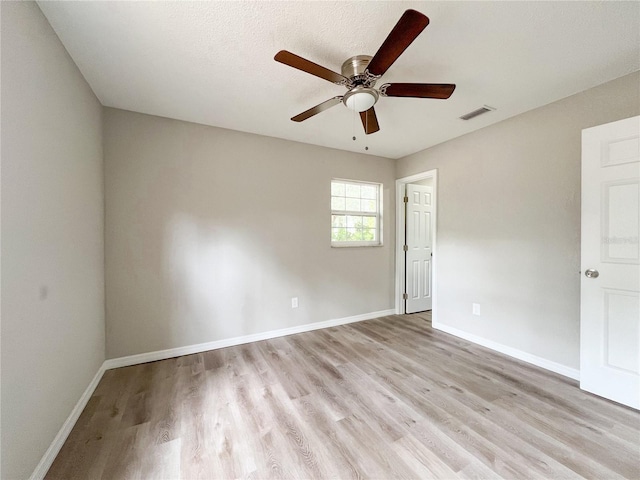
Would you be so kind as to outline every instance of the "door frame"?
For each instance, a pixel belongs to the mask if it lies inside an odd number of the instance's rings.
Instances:
[[[437,204],[438,194],[437,169],[433,169],[395,180],[396,190],[396,240],[395,293],[395,308],[396,314],[404,314],[402,307],[403,303],[402,295],[405,285],[405,271],[404,252],[403,248],[405,239],[404,237],[406,228],[405,205],[403,199],[406,185],[430,178],[433,179],[433,191],[432,250],[433,254],[431,283],[432,289],[432,323],[436,324],[437,312],[437,270],[438,256],[436,255],[437,249]]]

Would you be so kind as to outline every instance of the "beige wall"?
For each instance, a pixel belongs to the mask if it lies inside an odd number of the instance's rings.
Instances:
[[[580,200],[581,129],[640,114],[640,76],[638,72],[398,160],[396,174],[398,178],[438,168],[438,318],[440,323],[572,368],[579,368]],[[472,316],[472,302],[481,304],[481,317]]]
[[[106,221],[107,354],[110,358],[202,343],[393,308],[393,230],[394,220],[393,195],[395,166],[392,160],[352,153],[107,108],[104,117]],[[384,183],[384,246],[363,248],[330,248],[330,179],[334,177]],[[299,309],[290,308],[293,296],[299,297]]]
[[[100,105],[35,3],[31,2],[1,2],[1,108],[2,122],[1,145],[2,169],[1,192],[2,277],[1,306],[1,387],[2,479],[24,479],[30,475],[104,360],[103,189]]]

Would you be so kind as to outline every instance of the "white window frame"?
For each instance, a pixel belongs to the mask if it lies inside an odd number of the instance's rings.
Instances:
[[[383,214],[382,210],[383,202],[383,184],[381,183],[339,178],[332,178],[330,185],[330,196],[329,201],[330,205],[329,226],[329,235],[332,249],[334,247],[340,248],[349,247],[376,247],[383,246]],[[336,182],[355,185],[369,185],[377,187],[377,209],[376,213],[359,211],[335,210],[331,207],[331,199],[333,196],[331,193],[331,183]],[[376,236],[377,240],[373,241],[334,241],[332,237],[332,216],[335,215],[375,216],[377,220],[376,224],[377,228]]]

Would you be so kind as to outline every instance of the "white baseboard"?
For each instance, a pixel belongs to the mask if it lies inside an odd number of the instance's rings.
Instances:
[[[395,309],[385,310],[308,324],[265,332],[209,342],[205,343],[150,352],[106,360],[103,365],[105,370],[155,361],[212,350],[280,337],[326,328],[372,319],[395,314]]]
[[[32,474],[29,480],[39,480],[43,479],[48,471],[78,419],[95,390],[105,371],[104,362],[85,390],[42,458]]]
[[[475,335],[440,323],[433,323],[433,328],[455,336],[490,349],[507,355],[542,368],[576,380],[580,380],[580,371],[578,370],[543,358]]]
[[[31,480],[42,480],[51,466],[79,417],[96,388],[105,371],[111,369],[170,358],[259,341],[336,326],[367,320],[395,314],[394,309],[380,311],[292,327],[222,340],[123,357],[106,360],[102,365],[84,392],[29,479]]]
[[[375,312],[319,322],[216,341],[111,359],[104,362],[84,392],[29,479],[40,480],[44,478],[75,424],[92,395],[106,370],[111,369],[186,355],[280,337],[372,319],[395,314],[395,309],[390,309]],[[576,380],[580,378],[580,371],[536,356],[439,323],[433,323],[433,328],[518,359]]]

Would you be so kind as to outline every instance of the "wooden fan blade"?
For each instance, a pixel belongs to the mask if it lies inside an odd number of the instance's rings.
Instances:
[[[275,55],[274,59],[279,62],[334,83],[339,84],[343,84],[343,82],[348,82],[347,78],[337,73],[285,50],[282,50]]]
[[[311,108],[306,111],[295,116],[290,120],[297,122],[301,122],[336,105],[341,103],[343,96],[336,96]]]
[[[360,112],[360,115],[363,126],[367,135],[379,131],[380,129],[374,107],[372,107],[366,111]]]
[[[408,97],[423,98],[446,99],[450,97],[457,86],[453,84],[429,84],[407,83],[392,83],[390,84],[385,84],[380,88],[382,95],[390,97]]]
[[[391,32],[385,40],[368,65],[367,69],[371,74],[380,76],[384,74],[387,70],[424,29],[429,23],[429,18],[419,12],[409,9],[402,16]]]

